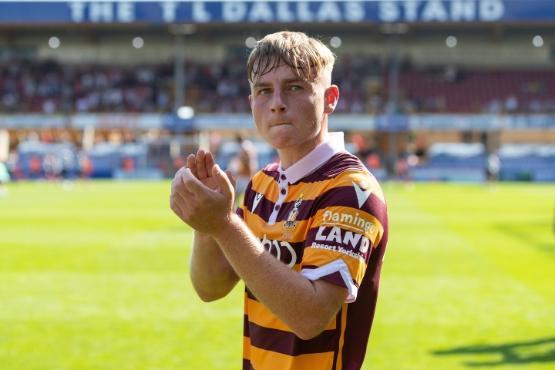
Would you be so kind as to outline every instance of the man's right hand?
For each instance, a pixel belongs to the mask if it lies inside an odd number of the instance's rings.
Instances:
[[[226,296],[238,282],[239,278],[223,254],[213,237],[208,234],[195,230],[191,258],[190,277],[196,292],[203,301],[212,301]],[[188,155],[186,166],[178,171],[172,183],[172,193],[170,197],[170,204],[172,209],[183,222],[191,221],[184,215],[189,212],[188,207],[195,202],[195,195],[185,188],[183,180],[183,172],[189,172],[188,176],[196,178],[193,182],[199,181],[194,188],[200,191],[201,184],[213,192],[223,193],[223,189],[219,189],[218,181],[214,174],[222,175],[220,171],[214,171],[215,163],[211,153],[200,150],[195,154]],[[228,171],[226,171],[229,181],[234,186],[235,182]],[[205,211],[200,213],[213,214]]]
[[[213,155],[209,152],[199,149],[196,154],[190,154],[187,158],[186,167],[190,169],[193,175],[198,179],[206,186],[221,193],[221,189],[219,189],[218,184],[216,180],[212,175],[212,170],[215,163]],[[232,175],[230,171],[225,171],[229,178],[234,188],[235,187],[236,181]]]
[[[209,233],[221,230],[213,223],[218,221],[218,216],[222,216],[221,223],[228,219],[227,214],[233,211],[235,181],[228,172],[224,173],[215,163],[211,153],[200,150],[195,154],[188,155],[186,166],[177,171],[171,185],[170,207],[179,218],[199,233]],[[231,198],[231,204],[227,204],[226,198]]]

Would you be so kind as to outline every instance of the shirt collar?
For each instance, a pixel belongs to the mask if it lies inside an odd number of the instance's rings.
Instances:
[[[285,170],[283,170],[280,164],[279,171],[281,176],[285,175],[286,179],[288,183],[294,183],[306,176],[312,173],[320,167],[334,155],[340,152],[345,151],[344,138],[343,132],[332,132],[327,134],[326,140],[315,148],[305,156]]]

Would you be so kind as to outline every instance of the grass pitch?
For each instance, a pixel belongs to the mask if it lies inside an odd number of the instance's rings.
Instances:
[[[56,183],[18,183],[9,185],[8,194],[0,197],[0,370],[217,370],[240,369],[242,334],[242,285],[224,300],[206,305],[196,298],[188,278],[188,262],[192,233],[172,215],[168,205],[169,182],[79,182],[69,186]],[[416,184],[413,188],[397,184],[384,184],[390,212],[390,239],[383,269],[380,297],[364,369],[383,370],[456,370],[467,369],[528,370],[553,370],[555,365],[555,185],[507,184],[492,185]]]

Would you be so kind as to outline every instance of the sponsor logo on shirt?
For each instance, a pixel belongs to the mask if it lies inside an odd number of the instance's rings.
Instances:
[[[330,227],[328,226],[320,226],[315,237],[315,241],[320,242],[334,242],[339,247],[344,247],[350,250],[358,251],[363,254],[367,253],[370,246],[370,242],[368,238],[356,232],[345,230],[337,226]]]
[[[297,254],[292,246],[289,242],[285,241],[271,240],[267,238],[266,233],[261,241],[261,242],[265,249],[273,255],[279,260],[284,263],[291,268],[296,264],[297,260]]]
[[[365,234],[372,234],[375,230],[375,226],[372,222],[368,221],[364,218],[357,212],[354,213],[334,212],[330,210],[326,210],[323,214],[323,224],[332,225],[336,224],[342,226],[349,226],[359,230]]]

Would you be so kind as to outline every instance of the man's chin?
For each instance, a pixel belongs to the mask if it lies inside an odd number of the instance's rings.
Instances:
[[[273,148],[277,150],[281,150],[290,148],[294,146],[294,140],[291,138],[282,137],[278,138],[273,138],[270,142]]]
[[[289,147],[294,146],[295,142],[295,133],[292,131],[286,132],[286,129],[279,132],[275,131],[271,133],[267,137],[266,141],[270,143],[275,149],[285,149]]]

